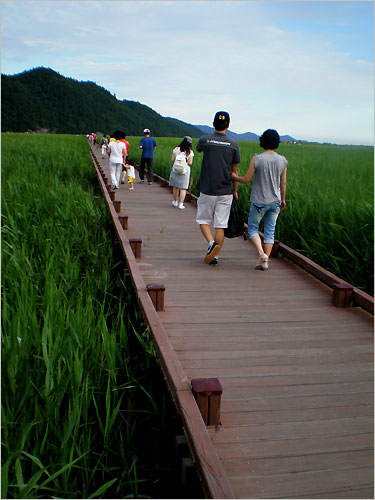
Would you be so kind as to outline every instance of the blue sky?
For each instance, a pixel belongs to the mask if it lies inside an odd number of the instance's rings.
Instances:
[[[1,72],[5,74],[14,74],[39,66],[49,67],[65,76],[84,81],[90,80],[116,94],[117,98],[138,101],[151,107],[164,116],[171,116],[193,124],[211,125],[215,112],[221,108],[230,112],[232,130],[239,133],[249,131],[260,134],[267,128],[275,128],[282,134],[289,134],[298,139],[343,144],[374,144],[374,1],[368,1],[170,1],[49,1],[32,1],[2,0]]]

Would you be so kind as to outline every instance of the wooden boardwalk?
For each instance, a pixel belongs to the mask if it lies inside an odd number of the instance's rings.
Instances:
[[[115,192],[115,199],[121,201],[121,213],[130,217],[126,238],[142,238],[142,256],[137,261],[138,269],[145,283],[162,283],[165,287],[165,310],[156,313],[176,356],[183,383],[196,378],[218,378],[223,388],[221,407],[221,425],[206,429],[229,486],[230,498],[373,498],[373,315],[360,308],[336,308],[331,305],[331,289],[289,261],[279,258],[271,259],[269,272],[255,271],[257,258],[251,243],[240,238],[225,241],[217,267],[206,265],[203,261],[207,246],[195,221],[196,207],[188,202],[184,211],[172,207],[170,190],[155,183],[151,185],[137,183],[133,192],[124,184]],[[109,177],[108,160],[100,160],[100,150],[94,150],[103,169]],[[208,488],[208,496],[225,496]]]

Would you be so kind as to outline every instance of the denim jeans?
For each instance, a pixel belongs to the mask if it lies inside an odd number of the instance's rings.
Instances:
[[[258,235],[259,225],[264,216],[264,243],[274,243],[274,235],[276,224],[277,219],[280,212],[280,203],[277,203],[269,205],[260,205],[252,203],[250,205],[250,210],[248,220],[248,233],[250,239],[257,235]]]

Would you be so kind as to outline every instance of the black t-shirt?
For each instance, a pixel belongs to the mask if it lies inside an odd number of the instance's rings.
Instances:
[[[196,147],[196,151],[204,153],[200,175],[197,184],[197,189],[204,194],[216,196],[232,194],[232,184],[231,179],[232,165],[240,163],[240,155],[238,143],[223,133],[214,132],[213,134],[205,135],[200,138]]]

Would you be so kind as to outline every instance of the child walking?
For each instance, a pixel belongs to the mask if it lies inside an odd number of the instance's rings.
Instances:
[[[130,160],[129,159],[125,166],[127,173],[129,186],[129,190],[134,190],[134,186],[133,186],[135,179],[135,165],[134,161]]]

